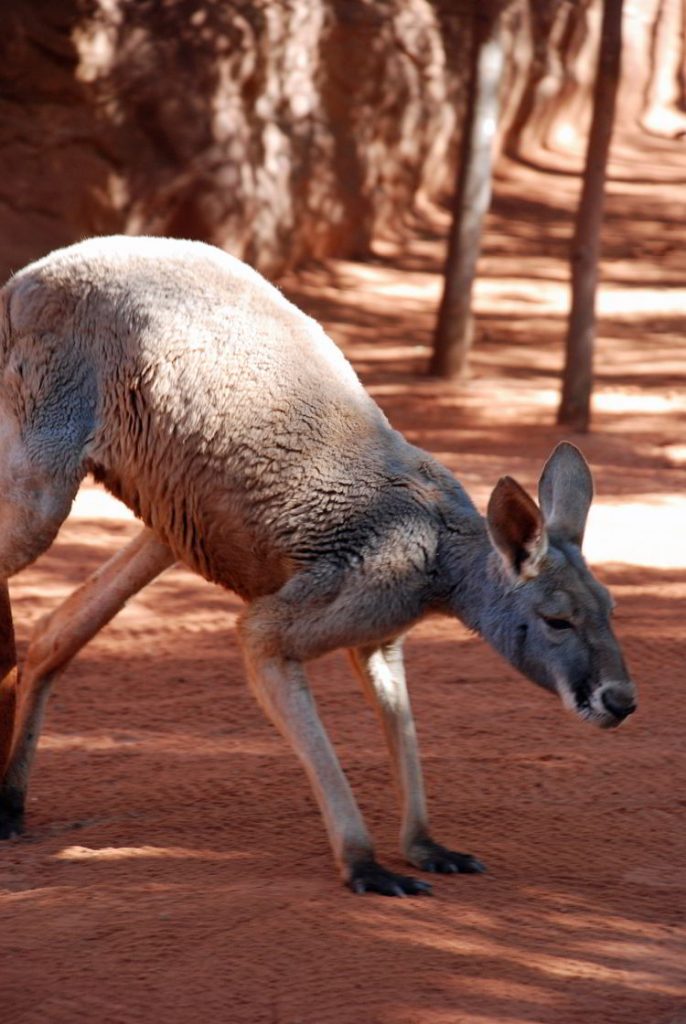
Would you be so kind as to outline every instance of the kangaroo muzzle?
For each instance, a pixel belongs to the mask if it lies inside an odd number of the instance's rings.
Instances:
[[[621,683],[607,683],[598,688],[592,696],[589,702],[593,713],[593,719],[603,728],[611,728],[620,725],[627,717],[635,712],[637,708],[636,690],[632,682],[623,682]]]

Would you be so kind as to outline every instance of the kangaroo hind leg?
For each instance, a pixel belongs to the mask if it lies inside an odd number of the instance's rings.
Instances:
[[[170,549],[145,527],[126,547],[118,552],[89,578],[53,612],[39,622],[32,637],[20,676],[17,698],[17,719],[14,725],[11,750],[0,785],[0,838],[7,838],[21,831],[26,793],[31,765],[35,754],[45,703],[52,683],[58,674],[74,656],[124,605],[127,600],[173,563],[175,559]]]
[[[15,717],[17,672],[16,668],[17,656],[9,590],[6,580],[0,580],[0,777],[10,754]]]
[[[33,562],[49,547],[68,513],[78,484],[78,477],[62,472],[57,459],[51,462],[36,456],[31,450],[31,432],[20,429],[18,420],[8,411],[6,397],[0,394],[0,780],[10,756],[15,726],[17,698],[17,657],[8,582],[8,578]]]

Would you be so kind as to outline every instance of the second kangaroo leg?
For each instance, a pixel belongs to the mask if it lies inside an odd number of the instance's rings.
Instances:
[[[22,831],[24,805],[30,770],[35,753],[45,704],[51,684],[59,673],[81,648],[124,606],[125,602],[175,561],[172,551],[146,528],[123,549],[118,552],[55,610],[38,624],[32,637],[20,676],[17,714],[11,751],[0,787],[0,838],[7,838]]]
[[[9,591],[6,580],[0,580],[0,778],[10,753],[15,717],[17,672],[16,667],[17,657]]]
[[[425,796],[414,722],[406,683],[402,652],[402,641],[398,639],[381,647],[359,647],[350,650],[351,658],[368,700],[379,714],[391,757],[392,767],[402,806],[401,850],[409,862],[423,870],[446,873],[479,873],[485,870],[482,864],[471,855],[452,851],[434,841],[429,833]]]

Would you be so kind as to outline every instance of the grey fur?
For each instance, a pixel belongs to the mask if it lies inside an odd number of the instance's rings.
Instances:
[[[548,531],[534,502],[508,477],[495,488],[486,521],[450,472],[394,431],[342,355],[317,324],[250,268],[217,249],[192,241],[121,237],[94,239],[56,252],[19,272],[0,294],[0,580],[20,570],[46,549],[62,523],[83,477],[90,472],[131,508],[146,526],[145,534],[38,630],[29,652],[23,685],[37,697],[18,725],[0,803],[22,805],[33,751],[26,736],[37,734],[44,692],[55,674],[134,591],[175,559],[247,600],[238,631],[250,680],[265,711],[291,742],[310,776],[343,877],[356,890],[417,892],[422,886],[378,868],[368,835],[310,698],[301,663],[338,647],[348,647],[366,691],[379,707],[404,803],[402,849],[414,864],[441,870],[479,870],[478,862],[446,850],[430,839],[398,637],[429,612],[456,616],[491,642],[514,666],[601,726],[616,724],[633,709],[634,691],[609,623],[611,599],[588,570],[578,548],[590,500],[588,466],[573,445],[560,445],[547,462],[540,486],[544,512],[555,528]]]

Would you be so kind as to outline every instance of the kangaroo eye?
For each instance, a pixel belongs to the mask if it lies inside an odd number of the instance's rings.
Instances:
[[[545,622],[550,628],[557,631],[570,630],[573,628],[572,623],[566,619],[554,617],[549,617],[543,616]]]

